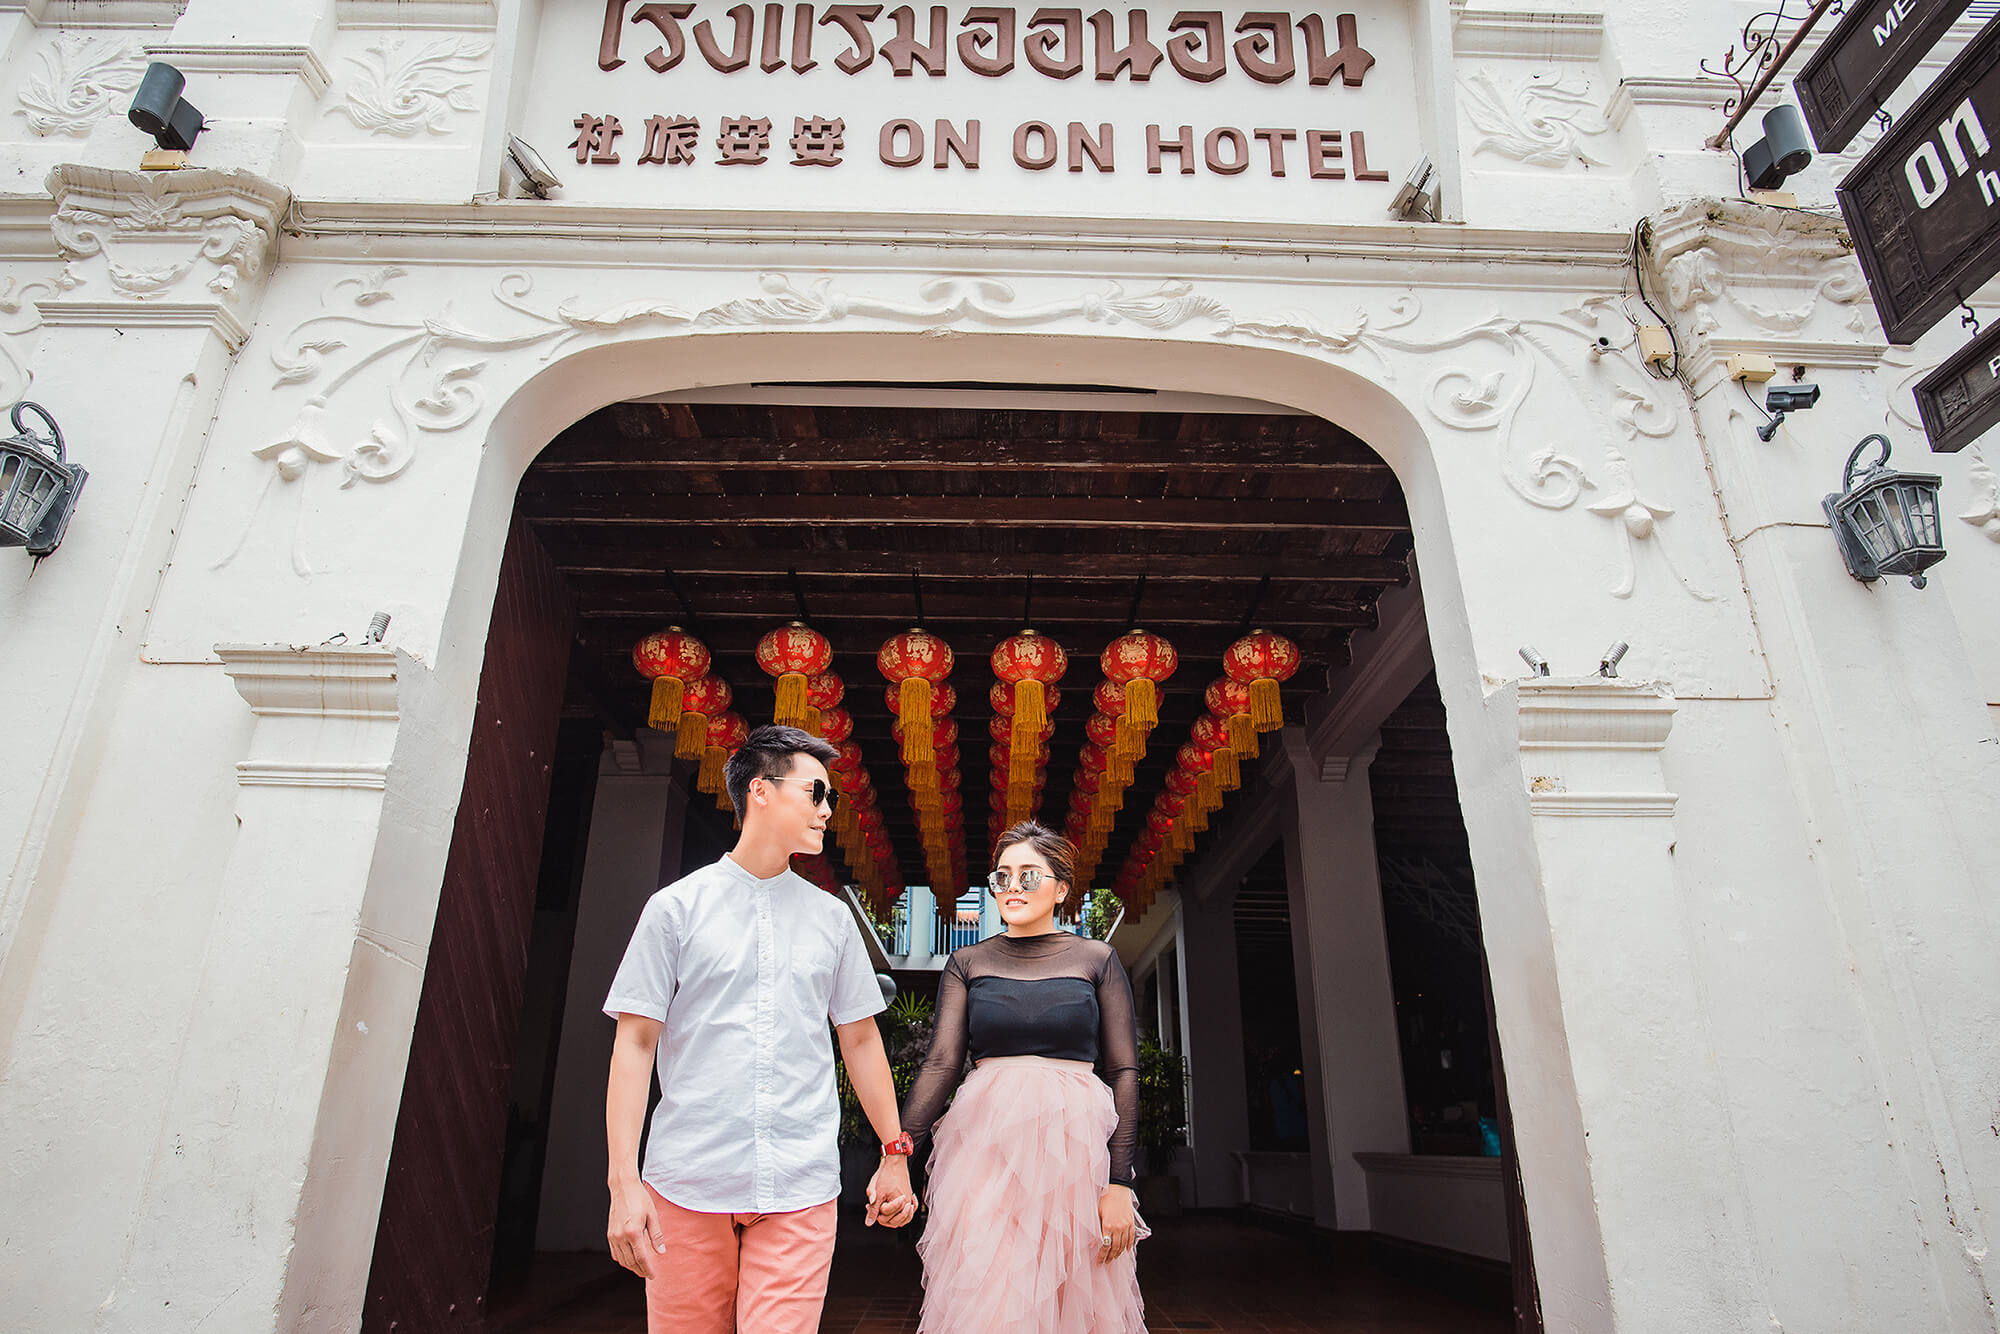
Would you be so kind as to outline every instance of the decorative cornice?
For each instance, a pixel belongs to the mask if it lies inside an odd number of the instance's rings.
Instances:
[[[1421,1176],[1446,1177],[1499,1182],[1501,1178],[1501,1160],[1495,1157],[1430,1154],[1407,1154],[1358,1151],[1352,1155],[1368,1175]]]
[[[245,760],[236,765],[239,785],[247,787],[348,788],[380,791],[386,788],[387,764],[292,763]]]
[[[249,339],[250,329],[234,313],[220,304],[205,302],[154,302],[148,303],[75,301],[55,296],[35,303],[44,323],[51,326],[131,328],[207,328],[233,352],[240,349]]]
[[[200,44],[159,43],[145,45],[144,50],[149,60],[170,62],[185,73],[218,74],[260,74],[298,77],[316,99],[324,93],[330,82],[328,70],[318,53],[311,47],[302,45],[257,43]]]
[[[1530,791],[1530,811],[1537,816],[1602,818],[1661,818],[1673,815],[1677,802],[1677,794],[1665,792],[1598,792],[1573,794],[1560,791]]]
[[[88,286],[98,300],[124,298],[136,303],[171,304],[204,290],[223,303],[239,300],[243,283],[261,278],[291,196],[281,187],[252,173],[199,169],[149,174],[64,163],[50,172],[46,186],[57,207],[50,228],[66,267],[57,284],[65,291]]]
[[[495,0],[336,0],[336,23],[343,28],[394,28],[404,30],[453,30],[492,31],[497,25],[498,12]]]
[[[0,13],[20,13],[37,27],[138,29],[145,28],[171,28],[186,10],[188,0],[0,0]]]
[[[1591,677],[1574,678],[1548,677],[1527,679],[1519,683],[1519,742],[1521,750],[1656,751],[1663,750],[1678,705],[1670,691],[1662,684]]]
[[[396,651],[382,646],[362,649],[220,643],[214,650],[241,695],[260,718],[288,717],[333,718],[393,722],[400,716],[397,695],[398,665]]]
[[[1461,0],[1452,5],[1452,38],[1455,53],[1462,58],[1475,57],[1528,58],[1587,62],[1598,59],[1603,48],[1604,24],[1602,14],[1531,10],[1465,9]]]

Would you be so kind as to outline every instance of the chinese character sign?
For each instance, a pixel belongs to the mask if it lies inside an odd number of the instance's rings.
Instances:
[[[1384,221],[1396,186],[1425,150],[1424,108],[1432,104],[1414,84],[1408,6],[1389,0],[1290,10],[1065,9],[932,5],[641,3],[634,0],[548,0],[525,134],[567,164],[559,200],[697,210],[1082,216],[1311,224]]]

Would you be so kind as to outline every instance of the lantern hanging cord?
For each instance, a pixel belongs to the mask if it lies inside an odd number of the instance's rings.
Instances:
[[[1240,626],[1240,633],[1247,633],[1253,626],[1263,598],[1271,578],[1268,573],[1260,578],[1258,585],[1250,600]]]
[[[804,593],[801,579],[796,569],[788,569],[787,573],[789,577],[799,618],[802,623],[810,624],[811,618]]]
[[[1128,630],[1137,627],[1147,576],[1142,572],[1138,577],[1136,586],[1128,617]]]
[[[674,572],[670,569],[663,571],[663,578],[681,608],[685,626],[691,631],[700,631],[700,619],[694,611]]]
[[[919,569],[912,567],[911,572],[913,599],[915,611],[915,623],[919,628],[923,627],[925,619]]]
[[[1027,626],[1032,624],[1031,610],[1034,587],[1034,575],[1031,570],[1026,576],[1026,583],[1022,621],[1023,625]]]

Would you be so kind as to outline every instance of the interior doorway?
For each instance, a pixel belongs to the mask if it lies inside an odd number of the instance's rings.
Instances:
[[[1126,804],[1101,848],[1100,885],[1144,850],[1148,799],[1163,790],[1231,642],[1265,626],[1297,645],[1301,665],[1279,685],[1284,722],[1297,725],[1325,703],[1329,678],[1348,662],[1355,636],[1375,630],[1381,596],[1409,583],[1413,534],[1396,476],[1363,442],[1327,420],[1259,402],[1091,386],[841,384],[744,386],[612,405],[563,430],[522,477],[502,586],[532,570],[565,605],[555,723],[537,762],[545,831],[532,866],[461,910],[465,921],[498,934],[493,963],[427,985],[418,1029],[468,1007],[491,1015],[508,1036],[500,1099],[463,1097],[457,1111],[500,1131],[475,1137],[437,1117],[400,1121],[369,1301],[368,1328],[486,1329],[488,1298],[518,1293],[528,1271],[592,1303],[607,1279],[601,1264],[546,1236],[551,1192],[602,1195],[601,1125],[584,1127],[594,1173],[559,1166],[579,1131],[561,1124],[566,1062],[590,1026],[610,1033],[587,997],[604,989],[579,962],[605,953],[584,939],[606,784],[628,773],[661,778],[660,824],[645,851],[657,885],[715,857],[730,843],[731,815],[690,788],[696,765],[648,742],[648,685],[632,669],[633,642],[670,624],[699,636],[732,694],[731,708],[752,724],[772,718],[777,692],[753,654],[766,631],[797,620],[824,634],[883,818],[893,880],[918,887],[933,879],[916,800],[892,738],[893,707],[874,657],[883,641],[919,623],[954,646],[960,828],[976,873],[998,753],[986,657],[994,645],[1030,625],[1068,651],[1037,808],[1059,825],[1087,771],[1081,763],[1102,646],[1138,625],[1172,643],[1181,664],[1161,693],[1154,739],[1133,767]],[[404,1099],[446,1077],[444,1041],[414,1047]],[[1205,1002],[1177,971],[1153,984],[1156,1014],[1181,1014]],[[418,1236],[465,1238],[449,1266],[410,1241]],[[493,1326],[544,1318],[545,1284]],[[497,608],[487,667],[493,677],[502,625]],[[483,999],[472,1008],[447,993],[470,988]],[[843,886],[860,878],[854,866],[834,863]],[[1134,925],[1157,904],[1133,900]],[[585,1098],[601,1093],[601,1062]]]

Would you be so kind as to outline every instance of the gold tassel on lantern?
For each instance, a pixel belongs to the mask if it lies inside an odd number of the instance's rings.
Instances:
[[[1240,758],[1255,758],[1260,751],[1251,714],[1231,714],[1227,721],[1229,736],[1232,748]],[[1275,682],[1271,684],[1275,694]]]
[[[722,790],[727,753],[721,746],[707,746],[703,751],[697,777],[697,788],[699,792],[713,794]]]
[[[677,677],[661,676],[653,679],[649,711],[648,726],[662,732],[676,727],[680,719],[684,682]]]
[[[1016,682],[1014,686],[1014,710],[1012,726],[1013,745],[1016,752],[1022,750],[1025,743],[1030,752],[1040,744],[1042,730],[1047,722],[1045,706],[1045,686],[1041,680],[1030,677]]]
[[[1224,746],[1212,752],[1217,788],[1222,792],[1231,792],[1239,790],[1241,786],[1241,775],[1239,758],[1233,748]]]
[[[899,686],[897,705],[902,732],[902,759],[907,766],[934,760],[931,681],[922,677],[912,676],[904,679]]]
[[[726,785],[716,792],[716,809],[721,812],[734,812],[733,803],[728,793]]]
[[[679,715],[674,756],[683,759],[698,760],[702,758],[706,749],[706,739],[710,720],[705,715],[685,710]]]
[[[1270,678],[1259,678],[1250,683],[1249,691],[1251,711],[1250,715],[1254,729],[1258,733],[1280,730],[1284,725],[1279,682]]]
[[[776,699],[773,718],[774,724],[804,728],[809,722],[808,679],[803,673],[785,672],[777,677],[775,687]]]
[[[805,729],[814,735],[823,737],[825,726],[823,711],[817,708],[808,707],[803,725]]]
[[[1148,677],[1140,676],[1127,681],[1123,687],[1124,709],[1119,720],[1119,747],[1132,759],[1144,754],[1148,736],[1158,721],[1156,683]]]

